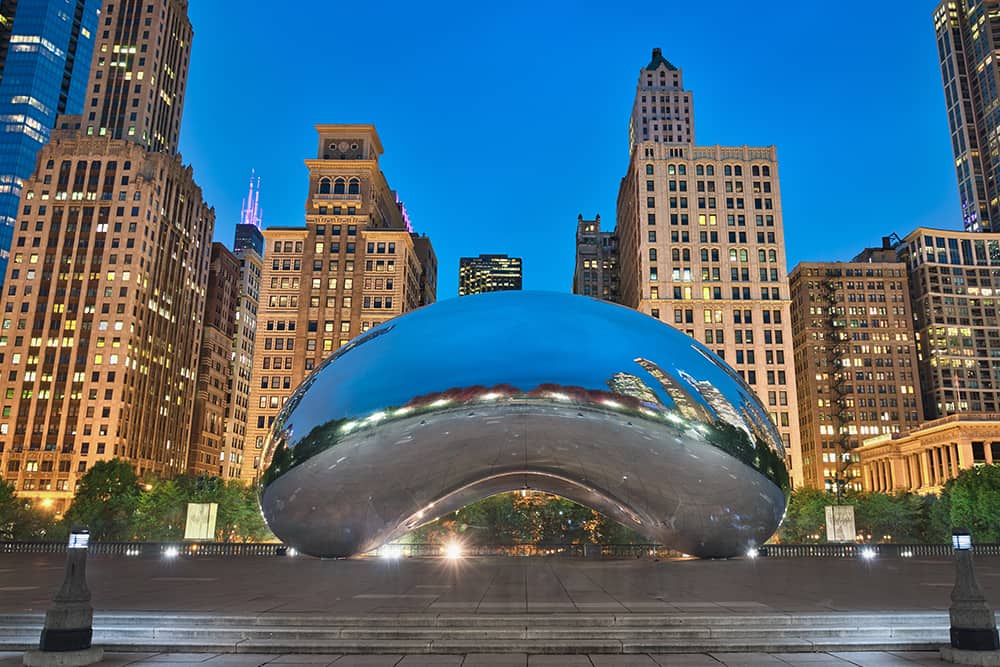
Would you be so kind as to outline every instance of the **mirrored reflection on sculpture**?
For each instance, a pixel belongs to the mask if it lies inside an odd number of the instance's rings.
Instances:
[[[358,337],[329,357],[295,392],[277,418],[267,448],[260,490],[263,513],[275,535],[306,554],[340,558],[366,552],[478,499],[504,491],[534,489],[559,495],[605,513],[653,541],[702,557],[732,557],[764,542],[778,527],[790,489],[781,440],[752,390],[726,364],[696,341],[657,320],[627,308],[581,296],[536,292],[499,292],[443,301],[394,319]]]

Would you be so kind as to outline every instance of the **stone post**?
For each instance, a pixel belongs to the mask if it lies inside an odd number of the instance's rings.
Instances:
[[[956,558],[956,580],[951,596],[952,603],[949,609],[951,645],[941,649],[941,659],[959,664],[1000,667],[1000,641],[994,612],[987,602],[976,577],[972,555],[972,545],[970,533],[964,529],[956,529],[953,534],[953,546]]]
[[[53,599],[53,603],[47,611],[38,649],[24,653],[23,664],[29,667],[80,667],[98,662],[103,658],[103,649],[91,646],[93,611],[90,601],[91,597],[86,581],[86,566],[89,536],[89,531],[84,528],[74,528],[71,533],[67,550],[67,558],[64,579],[60,588]]]

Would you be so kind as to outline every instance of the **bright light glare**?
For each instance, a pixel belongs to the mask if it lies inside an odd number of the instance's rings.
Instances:
[[[552,398],[559,401],[569,401],[570,397],[566,394],[557,392],[550,392],[549,395]]]
[[[175,558],[179,556],[179,551],[177,547],[172,546],[166,548],[163,554],[165,558],[171,559]]]
[[[871,560],[875,558],[877,554],[874,548],[868,547],[863,547],[860,552],[861,557],[866,560]]]
[[[381,421],[386,417],[386,413],[384,411],[380,411],[372,414],[367,417],[367,421],[375,423]]]
[[[402,556],[402,549],[401,545],[391,544],[386,544],[381,547],[380,554],[381,557],[388,560],[399,560]]]
[[[463,557],[463,552],[462,545],[457,542],[450,542],[446,547],[445,555],[448,560],[456,560]]]
[[[667,413],[666,418],[670,421],[674,423],[680,423],[683,421],[682,418],[677,415],[673,413]]]
[[[750,559],[754,559],[758,557],[759,553],[758,549],[752,547],[746,552],[746,556]]]
[[[452,402],[450,399],[441,398],[431,403],[431,407],[440,407],[448,404]]]
[[[412,412],[414,408],[409,406],[405,406],[395,410],[393,413],[394,416],[401,416]]]
[[[491,392],[483,395],[480,398],[485,401],[491,401],[496,400],[502,397],[502,394],[495,392]]]
[[[126,555],[131,557],[138,556],[140,552],[138,548],[130,548],[126,550]]]
[[[296,549],[292,547],[289,547],[286,551],[286,556],[290,557],[294,557],[298,555],[298,553]]]
[[[905,550],[900,553],[901,558],[902,557],[907,558],[913,557],[913,552],[909,550]]]
[[[605,399],[605,400],[600,401],[605,405],[609,407],[617,409],[622,407],[620,403],[610,400]]]

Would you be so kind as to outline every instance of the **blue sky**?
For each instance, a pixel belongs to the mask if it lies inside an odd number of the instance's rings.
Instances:
[[[960,228],[956,186],[931,18],[934,3],[897,0],[893,2],[682,2],[336,3],[325,0],[298,0],[277,5],[260,2],[191,2],[195,36],[180,147],[217,214],[216,238],[229,245],[252,166],[263,179],[264,226],[302,225],[308,177],[303,161],[316,155],[315,123],[375,123],[385,148],[382,170],[405,202],[415,229],[431,236],[439,261],[439,299],[456,295],[459,256],[501,252],[524,257],[524,289],[570,290],[577,214],[598,214],[612,228],[617,188],[627,165],[627,123],[638,73],[656,46],[684,72],[685,87],[693,91],[697,143],[778,146],[789,268],[801,261],[846,259],[891,231],[903,235],[918,225]]]

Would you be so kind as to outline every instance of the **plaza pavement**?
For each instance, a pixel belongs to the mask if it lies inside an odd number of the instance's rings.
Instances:
[[[715,561],[688,561],[480,558],[451,561],[431,559],[325,561],[303,557],[269,558],[201,558],[153,559],[92,557],[88,563],[88,578],[94,609],[109,611],[177,611],[264,615],[272,614],[487,613],[763,613],[857,611],[946,611],[954,578],[952,559],[838,559],[812,558]],[[60,555],[4,555],[0,555],[0,613],[43,612],[61,581],[65,558]],[[977,570],[988,599],[996,606],[1000,601],[1000,558],[978,558]]]
[[[643,655],[536,655],[514,654],[426,655],[296,655],[107,653],[100,665],[104,667],[255,667],[266,665],[273,667],[438,667],[924,667],[949,665],[932,652],[836,652],[832,653],[793,653],[789,654],[741,653]],[[21,653],[0,653],[0,667],[21,667]]]

